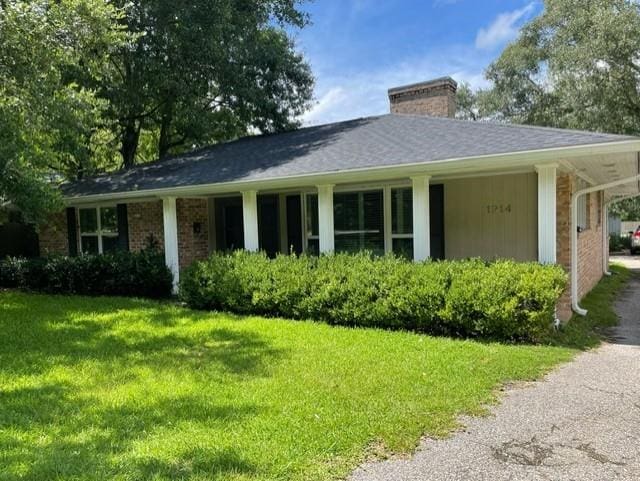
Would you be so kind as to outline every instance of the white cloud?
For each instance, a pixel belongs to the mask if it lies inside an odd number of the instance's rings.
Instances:
[[[473,88],[486,87],[488,83],[483,76],[484,69],[491,59],[477,54],[473,47],[453,48],[443,50],[417,58],[407,58],[395,64],[372,70],[329,76],[319,75],[316,91],[317,104],[301,118],[305,125],[313,125],[388,113],[389,107],[387,90],[389,88],[439,77],[449,75],[459,82],[468,82]]]
[[[340,109],[340,105],[346,100],[347,94],[344,88],[340,86],[336,86],[331,88],[319,98],[311,110],[304,115],[303,118],[304,122],[308,124],[313,124],[322,119],[333,110]]]
[[[486,50],[492,50],[515,38],[519,31],[519,22],[529,16],[535,10],[535,3],[531,3],[522,8],[511,12],[506,12],[499,15],[496,18],[487,28],[482,28],[478,31],[475,42],[476,48]]]

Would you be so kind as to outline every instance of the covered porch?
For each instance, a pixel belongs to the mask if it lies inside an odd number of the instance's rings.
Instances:
[[[472,174],[430,176],[425,174],[390,180],[383,179],[366,182],[327,183],[282,189],[254,189],[192,197],[206,207],[206,226],[194,223],[193,230],[205,230],[209,252],[240,249],[265,251],[269,256],[293,253],[324,254],[334,252],[354,252],[366,250],[378,255],[392,253],[417,261],[432,259],[453,259],[480,257],[488,259],[507,258],[524,261],[555,262],[556,180],[558,165],[551,164],[534,168]],[[166,197],[162,199],[165,254],[177,280],[180,268],[185,266],[178,230],[184,231],[185,215],[176,207],[176,197]],[[551,233],[539,228],[541,222],[551,229]],[[538,231],[546,234],[539,238]]]

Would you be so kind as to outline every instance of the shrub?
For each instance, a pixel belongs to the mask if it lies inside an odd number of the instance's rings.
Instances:
[[[86,255],[75,257],[55,256],[31,260],[11,258],[0,261],[0,287],[24,289],[59,294],[106,295],[135,296],[157,298],[170,297],[172,287],[172,276],[165,264],[163,254],[152,250],[145,250],[139,253],[117,252],[101,255]]]
[[[551,327],[556,303],[566,284],[566,275],[561,267],[508,261],[487,262],[476,260],[413,263],[394,256],[376,257],[363,253],[353,255],[341,254],[320,257],[298,256],[279,256],[271,260],[264,254],[239,251],[230,254],[215,254],[205,261],[195,263],[181,274],[180,298],[193,308],[317,320],[332,324],[415,330],[437,334],[517,340],[536,340]]]
[[[625,250],[629,250],[631,247],[631,236],[622,236],[618,234],[610,234],[609,243],[609,252],[619,252]]]

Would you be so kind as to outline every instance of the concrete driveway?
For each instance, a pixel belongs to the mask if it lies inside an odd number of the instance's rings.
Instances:
[[[579,355],[574,362],[565,365],[540,381],[526,387],[509,390],[489,417],[463,419],[466,428],[445,440],[424,439],[414,457],[367,464],[358,469],[351,477],[352,481],[468,480],[473,481],[527,480],[580,481],[640,480],[640,258],[619,258],[611,261],[621,261],[638,272],[616,304],[616,309],[622,319],[620,326],[612,332],[610,341],[597,350]]]

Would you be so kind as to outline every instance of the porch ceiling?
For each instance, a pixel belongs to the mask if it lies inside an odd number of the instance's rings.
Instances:
[[[640,174],[640,153],[636,152],[621,153],[602,155],[595,155],[571,160],[571,165],[575,168],[577,173],[591,184],[598,185],[631,179]],[[609,200],[617,197],[630,196],[640,194],[640,180],[636,180],[624,184],[609,188],[604,192]]]

